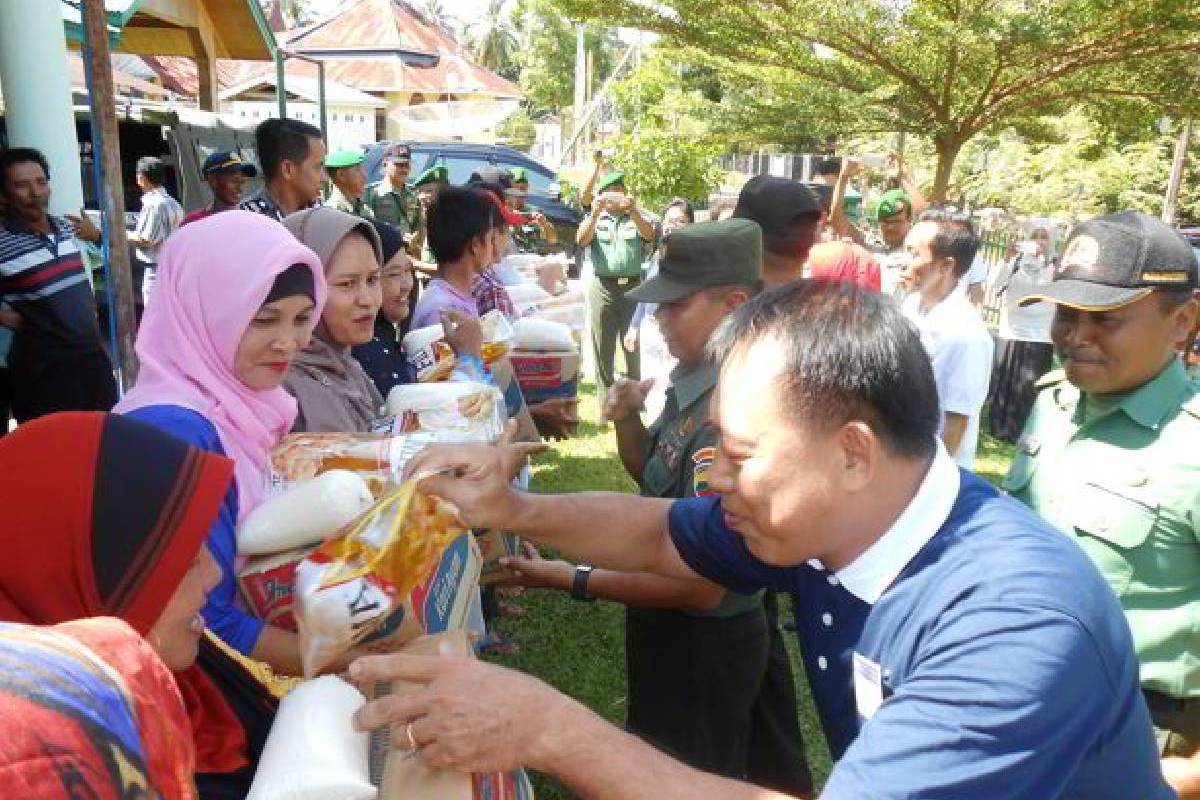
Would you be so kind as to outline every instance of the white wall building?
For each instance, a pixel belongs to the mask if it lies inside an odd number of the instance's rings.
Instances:
[[[326,79],[327,137],[329,150],[356,149],[362,145],[373,144],[377,139],[376,111],[387,107],[385,100]],[[278,106],[274,98],[276,77],[272,74],[254,77],[229,87],[220,93],[220,117],[228,124],[235,127],[253,127],[265,119],[278,116]],[[317,80],[287,74],[285,87],[288,95],[287,116],[320,127]]]

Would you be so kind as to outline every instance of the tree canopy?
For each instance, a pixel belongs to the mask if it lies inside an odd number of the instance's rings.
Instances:
[[[981,133],[996,134],[1010,127],[1033,139],[1046,135],[1048,122],[1081,105],[1105,125],[1146,126],[1161,113],[1184,115],[1200,110],[1200,5],[1193,0],[868,0],[856,4],[835,0],[761,0],[744,4],[711,0],[554,0],[555,6],[571,18],[656,31],[691,54],[689,61],[713,72],[725,97],[734,99],[746,131],[776,129],[784,141],[861,132],[907,132],[929,137],[938,153],[932,194],[943,197],[962,146]]]

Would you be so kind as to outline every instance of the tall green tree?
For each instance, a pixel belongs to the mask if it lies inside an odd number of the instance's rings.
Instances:
[[[511,18],[505,8],[507,0],[489,0],[481,18],[476,22],[468,26],[468,34],[471,40],[471,49],[474,60],[480,65],[510,79],[518,78],[519,68],[515,60],[515,54],[518,48],[518,37]]]
[[[445,10],[442,0],[424,0],[418,9],[435,27],[447,35],[457,38],[455,18]]]
[[[1035,139],[1045,132],[1046,121],[1081,105],[1107,125],[1139,126],[1161,113],[1195,114],[1200,107],[1200,5],[1193,0],[766,0],[745,3],[698,0],[555,0],[556,7],[571,17],[659,32],[674,44],[686,46],[720,75],[758,119],[790,117],[792,133],[814,136],[873,131],[909,132],[930,138],[938,155],[932,194],[941,199],[950,181],[954,165],[965,144],[980,134],[1013,128]]]
[[[574,23],[559,11],[552,0],[517,0],[512,12],[512,18],[519,31],[520,45],[516,58],[519,69],[519,82],[526,95],[526,101],[533,113],[554,112],[573,104],[576,39]],[[585,49],[592,54],[594,64],[591,89],[595,90],[611,72],[623,48],[611,28],[589,24],[585,33]]]

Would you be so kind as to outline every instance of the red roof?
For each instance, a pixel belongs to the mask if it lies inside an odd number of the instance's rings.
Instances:
[[[412,92],[430,95],[432,100],[443,94],[481,94],[504,98],[519,98],[523,94],[517,85],[459,55],[459,44],[403,0],[359,0],[334,16],[311,25],[277,35],[285,50],[310,54],[324,50],[338,50],[339,57],[325,59],[326,78],[366,92]],[[160,76],[165,87],[183,95],[196,96],[199,87],[194,62],[182,57],[143,57]],[[253,76],[272,72],[275,66],[261,62],[216,61],[220,87],[227,87]],[[403,51],[438,57],[437,66],[423,67],[406,63],[400,56],[348,58],[341,55],[357,48],[369,48],[376,51]],[[316,77],[316,66],[304,60],[288,59],[287,73],[307,77]]]

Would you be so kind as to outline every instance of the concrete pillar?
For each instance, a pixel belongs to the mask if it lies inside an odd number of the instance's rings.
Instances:
[[[77,213],[83,204],[80,157],[74,117],[64,29],[60,2],[18,0],[0,0],[0,86],[4,99],[8,143],[13,146],[35,147],[45,154],[50,166],[53,191],[50,210],[56,214]]]

